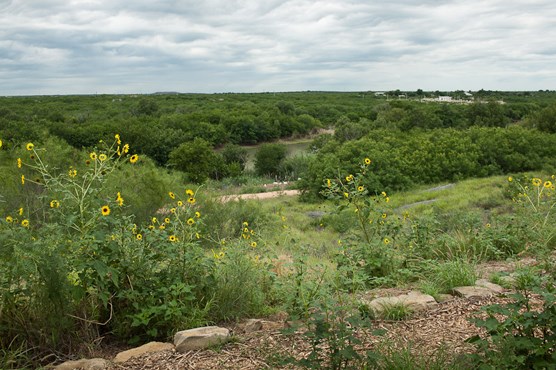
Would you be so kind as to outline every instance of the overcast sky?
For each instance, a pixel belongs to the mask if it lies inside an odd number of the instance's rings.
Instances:
[[[198,92],[251,92],[317,90],[351,91],[372,90],[479,90],[523,90],[556,89],[556,0],[436,0],[422,1],[400,0],[282,0],[165,0],[0,0],[0,95],[119,93],[150,93],[160,91]]]

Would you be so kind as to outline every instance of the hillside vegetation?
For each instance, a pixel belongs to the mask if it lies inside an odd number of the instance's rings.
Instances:
[[[509,323],[481,322],[496,347],[477,340],[475,355],[461,358],[452,353],[439,357],[440,367],[503,366],[505,359],[525,368],[540,367],[554,359],[554,251],[556,247],[555,148],[554,93],[506,93],[481,91],[476,96],[485,99],[466,105],[424,103],[417,100],[387,100],[370,93],[317,93],[112,96],[3,97],[0,101],[0,368],[36,368],[76,353],[88,354],[102,342],[138,344],[153,340],[167,340],[178,330],[283,312],[305,324],[308,341],[314,344],[311,355],[294,365],[317,368],[348,368],[377,367],[378,347],[365,354],[355,346],[358,327],[371,327],[384,318],[357,299],[371,288],[412,287],[437,298],[476,277],[476,264],[532,257],[539,263],[524,284],[518,285],[517,310],[528,307],[531,296],[540,297],[540,309],[519,324],[504,306]],[[266,191],[269,183],[294,179],[301,196],[258,200],[221,202],[221,194]],[[334,129],[333,134],[318,135],[305,154],[291,156],[277,139],[314,133],[320,128]],[[240,144],[260,144],[252,169],[247,166],[247,153]],[[392,314],[398,320],[412,314],[402,307]],[[512,332],[517,324],[535,329]],[[501,348],[506,357],[495,356]]]

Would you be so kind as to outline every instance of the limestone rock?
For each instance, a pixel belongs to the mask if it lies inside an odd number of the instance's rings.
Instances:
[[[259,319],[249,319],[245,324],[244,329],[243,329],[245,333],[249,333],[262,330],[263,326],[263,321]]]
[[[412,291],[407,294],[391,297],[385,297],[377,298],[373,300],[368,304],[371,309],[376,312],[382,312],[385,307],[401,304],[407,306],[414,311],[420,311],[428,308],[437,304],[436,300],[432,296],[416,291]]]
[[[67,361],[61,364],[54,367],[54,370],[71,370],[75,369],[92,370],[102,370],[106,369],[110,366],[110,362],[104,359],[100,358],[95,358],[91,359],[83,359],[75,361]]]
[[[113,361],[116,363],[122,363],[128,361],[132,357],[142,355],[142,354],[156,352],[168,350],[173,350],[175,346],[171,343],[151,342],[144,345],[128,350],[121,352],[117,354]]]
[[[475,286],[483,287],[488,289],[497,294],[504,292],[504,288],[501,286],[497,284],[492,283],[485,279],[480,279],[475,282]]]
[[[455,295],[466,298],[477,297],[486,297],[493,296],[494,292],[487,288],[478,286],[463,286],[454,288],[452,289]]]
[[[221,343],[227,342],[230,338],[230,332],[227,328],[223,328],[216,326],[209,326],[207,327],[203,327],[181,331],[176,333],[174,337],[174,343],[176,350],[181,353],[184,353],[191,350],[197,350],[202,349]]]

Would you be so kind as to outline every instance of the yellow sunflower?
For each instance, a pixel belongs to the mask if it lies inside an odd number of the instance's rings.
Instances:
[[[120,192],[117,192],[117,196],[116,201],[120,207],[123,206],[124,202],[124,201],[123,197],[122,197]]]
[[[137,154],[135,154],[131,156],[130,159],[130,163],[134,164],[135,163],[137,162],[139,158]]]
[[[175,194],[174,193],[170,191],[168,194],[171,199],[175,199]]]
[[[107,155],[103,153],[104,154],[100,154],[98,157],[100,161],[105,161],[107,159]]]
[[[53,208],[58,208],[60,206],[60,202],[57,200],[52,200],[50,203],[50,207]]]
[[[143,236],[142,238],[142,234],[138,233],[136,236],[136,239],[140,241],[141,239],[142,241]]]
[[[22,162],[21,158],[17,158],[17,167],[20,168],[22,167]]]
[[[101,212],[103,216],[107,216],[110,215],[110,209],[108,205],[103,205],[105,206],[101,207]]]
[[[177,237],[174,235],[170,235],[168,238],[170,242],[175,242],[177,241]]]
[[[32,151],[34,149],[34,145],[33,143],[29,143],[26,145],[26,148],[28,151]]]
[[[195,221],[193,218],[189,218],[187,221],[187,224],[191,226],[192,225],[196,222]]]
[[[364,159],[364,164],[366,165],[370,165],[371,163],[371,159],[367,158]]]
[[[25,219],[21,221],[21,226],[25,227],[29,227],[29,221],[26,219]]]
[[[96,160],[97,158],[97,154],[95,152],[91,152],[93,153],[90,153],[89,158],[90,156],[91,160]]]

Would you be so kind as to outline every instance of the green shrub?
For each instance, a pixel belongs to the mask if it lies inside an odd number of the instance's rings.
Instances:
[[[281,163],[286,158],[287,150],[286,146],[283,144],[273,143],[261,145],[257,153],[255,159],[255,169],[256,173],[262,176],[264,175],[271,176],[278,175]]]
[[[251,237],[249,243],[231,243],[226,247],[224,256],[218,259],[218,267],[216,271],[213,292],[213,302],[210,313],[211,319],[216,321],[227,320],[234,320],[245,317],[256,317],[268,313],[273,299],[273,279],[268,262],[265,262],[258,257],[260,247],[254,241]]]
[[[479,336],[470,337],[467,341],[476,345],[478,352],[470,356],[477,368],[494,369],[500,368],[517,369],[552,369],[556,361],[556,353],[554,345],[556,341],[556,334],[553,330],[556,326],[556,300],[554,280],[550,279],[541,284],[539,280],[532,284],[530,280],[520,287],[518,292],[510,295],[514,301],[507,303],[488,306],[482,309],[487,313],[488,318],[475,318],[470,320],[488,333],[486,339]],[[533,309],[531,293],[536,293],[542,299],[542,307]]]

